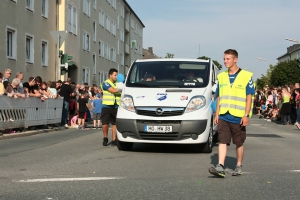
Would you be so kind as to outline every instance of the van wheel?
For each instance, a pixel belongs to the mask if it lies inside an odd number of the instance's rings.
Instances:
[[[207,142],[202,144],[198,144],[198,150],[202,153],[210,153],[212,152],[213,136],[213,131],[212,127],[210,127],[209,134]]]
[[[216,143],[218,142],[218,132],[216,131],[213,137],[213,142]]]
[[[122,142],[117,139],[116,138],[117,147],[119,150],[124,151],[130,151],[132,149],[133,143],[131,142]]]

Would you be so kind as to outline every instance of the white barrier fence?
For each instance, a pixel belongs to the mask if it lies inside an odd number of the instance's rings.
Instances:
[[[33,126],[60,123],[61,121],[63,103],[63,99],[48,99],[43,102],[40,99],[32,97],[26,98],[25,100],[21,98],[16,99],[5,96],[0,96],[0,130],[7,129],[28,127],[29,126]]]

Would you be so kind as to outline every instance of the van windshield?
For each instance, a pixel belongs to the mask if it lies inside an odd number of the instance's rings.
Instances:
[[[126,83],[126,87],[148,87],[152,88],[159,87],[165,87],[188,88],[200,88],[208,86],[209,76],[209,62],[180,61],[150,61],[148,62],[135,62],[128,73],[128,77]]]

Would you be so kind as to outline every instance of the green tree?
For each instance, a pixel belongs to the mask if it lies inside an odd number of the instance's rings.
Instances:
[[[298,67],[298,63],[296,59],[292,60],[278,63],[274,68],[271,73],[270,78],[270,85],[273,86],[283,86],[289,84],[294,84],[299,82],[300,78],[300,68]]]
[[[166,57],[164,58],[174,58],[174,54],[167,53]]]
[[[212,60],[215,66],[220,70],[222,69],[222,65],[217,61],[216,60]],[[201,57],[196,58],[199,59],[209,60],[210,58],[205,56],[201,56]]]

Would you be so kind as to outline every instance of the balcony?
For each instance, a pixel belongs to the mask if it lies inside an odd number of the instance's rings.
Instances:
[[[125,44],[125,52],[126,54],[130,54],[130,49],[128,44]]]
[[[125,31],[127,32],[131,31],[130,30],[129,22],[127,21],[125,21]]]

